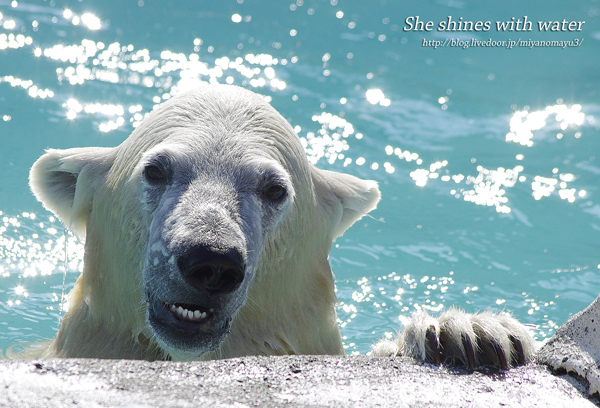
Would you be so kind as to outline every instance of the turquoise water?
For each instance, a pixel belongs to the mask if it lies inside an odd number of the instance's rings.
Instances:
[[[117,146],[156,104],[200,82],[235,83],[265,95],[299,132],[310,160],[320,167],[379,181],[383,197],[378,209],[359,222],[337,241],[331,255],[340,303],[338,315],[348,353],[367,352],[371,343],[382,336],[391,336],[416,309],[435,311],[453,304],[472,312],[484,309],[507,310],[532,327],[539,341],[551,335],[569,316],[587,306],[600,292],[600,1],[525,1],[482,2],[473,0],[407,1],[228,1],[0,0],[0,316],[0,350],[18,342],[51,338],[58,328],[62,295],[72,287],[81,268],[82,246],[33,198],[27,186],[28,169],[46,147]],[[423,45],[448,41],[576,41],[581,45],[564,47],[432,47]],[[491,22],[489,31],[436,31],[437,22]],[[582,22],[581,31],[538,32],[537,21]],[[522,21],[526,15],[533,31],[496,31],[495,21]],[[434,22],[432,31],[403,31],[407,17]]]

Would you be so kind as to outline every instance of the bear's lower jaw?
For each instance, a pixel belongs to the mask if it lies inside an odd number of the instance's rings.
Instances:
[[[173,350],[194,353],[198,356],[214,349],[220,344],[229,332],[232,317],[219,315],[214,309],[193,305],[170,303],[163,302],[157,299],[152,300],[148,299],[148,322],[165,351]]]

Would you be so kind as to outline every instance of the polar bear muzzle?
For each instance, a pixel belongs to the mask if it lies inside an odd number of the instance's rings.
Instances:
[[[190,249],[177,258],[177,267],[179,272],[188,286],[186,301],[182,302],[160,300],[151,292],[147,292],[148,304],[148,320],[159,338],[168,348],[200,350],[204,351],[216,347],[223,337],[227,334],[232,317],[227,307],[223,307],[222,297],[235,293],[245,278],[246,269],[244,260],[240,253],[234,249],[217,252],[206,246],[199,246]],[[189,304],[190,292],[196,300]]]
[[[182,251],[178,256],[172,255],[168,259],[178,259],[162,265],[158,262],[144,270],[147,304],[147,319],[163,349],[168,350],[175,355],[182,353],[198,356],[216,348],[228,333],[232,319],[245,299],[247,284],[241,287],[247,277],[246,261],[239,251],[234,248],[229,248],[225,250],[213,248],[207,245],[198,245]]]

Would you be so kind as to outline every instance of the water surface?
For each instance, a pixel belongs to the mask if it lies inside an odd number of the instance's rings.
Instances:
[[[298,131],[310,161],[320,167],[379,181],[383,199],[378,208],[335,242],[330,260],[336,276],[339,320],[348,353],[366,353],[374,339],[392,335],[415,310],[426,309],[434,313],[453,304],[471,312],[484,309],[507,310],[532,327],[539,341],[551,335],[569,316],[587,306],[600,291],[600,189],[600,108],[599,104],[600,2],[510,1],[490,3],[473,1],[264,1],[252,0],[224,1],[12,1],[0,0],[0,217],[0,349],[18,342],[51,338],[57,330],[63,293],[71,288],[81,269],[82,246],[32,196],[27,185],[28,169],[47,147],[112,146],[119,144],[154,106],[183,90],[209,82],[238,84],[265,96]],[[585,21],[581,32],[469,32],[404,32],[405,18],[418,15],[423,20],[508,21],[528,16],[529,21]],[[448,38],[462,40],[584,40],[580,47],[468,47],[424,48],[423,41],[444,41]]]

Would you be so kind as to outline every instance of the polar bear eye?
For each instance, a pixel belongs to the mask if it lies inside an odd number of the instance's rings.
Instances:
[[[287,192],[285,188],[283,186],[277,185],[270,185],[265,191],[265,195],[270,199],[274,201],[278,201],[282,200],[285,196]]]
[[[167,177],[165,171],[159,166],[155,164],[150,164],[146,166],[144,170],[144,174],[147,180],[154,182],[162,181],[163,180]]]

